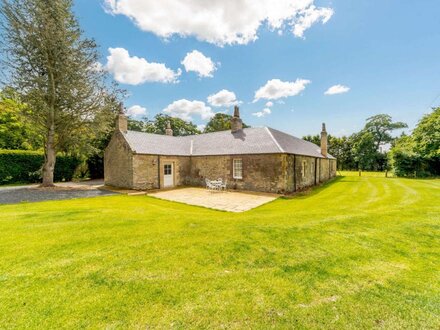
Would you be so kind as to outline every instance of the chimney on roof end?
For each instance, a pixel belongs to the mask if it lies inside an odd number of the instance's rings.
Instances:
[[[231,120],[231,132],[234,133],[240,130],[242,130],[243,126],[242,120],[241,120],[238,106],[235,106],[234,109],[234,114]]]
[[[123,103],[121,102],[119,105],[119,112],[116,121],[116,131],[119,131],[125,133],[127,132],[128,126],[127,118],[125,115]]]
[[[170,122],[168,120],[167,125],[165,132],[165,135],[169,136],[173,136],[173,130],[172,130]]]
[[[328,151],[328,141],[326,128],[325,123],[322,124],[321,139],[321,154],[325,157],[327,157]]]

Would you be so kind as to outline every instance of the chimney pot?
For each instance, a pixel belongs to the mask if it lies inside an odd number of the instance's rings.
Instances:
[[[326,128],[325,123],[322,124],[321,139],[321,154],[325,157],[327,157],[328,153],[328,140]]]
[[[119,105],[119,112],[116,121],[116,130],[121,132],[126,133],[128,129],[128,123],[127,118],[125,115],[123,103],[121,102]]]
[[[240,130],[242,130],[243,126],[242,120],[241,120],[238,106],[235,106],[234,109],[234,114],[231,120],[231,129],[232,133],[234,133]]]
[[[166,130],[165,129],[165,134],[168,136],[173,136],[173,130],[172,130],[170,122],[168,120]]]

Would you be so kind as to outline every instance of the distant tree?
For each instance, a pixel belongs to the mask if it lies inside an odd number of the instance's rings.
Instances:
[[[128,123],[128,128],[131,130],[144,132],[148,133],[159,134],[165,134],[166,127],[168,122],[169,122],[173,131],[173,136],[183,136],[199,134],[201,133],[197,126],[190,122],[185,121],[179,118],[172,117],[161,113],[159,113],[151,121],[146,118],[140,120],[136,120],[129,118]]]
[[[374,116],[367,118],[365,127],[364,129],[372,134],[376,146],[376,150],[379,150],[379,146],[383,143],[387,143],[392,142],[393,138],[390,133],[394,130],[408,127],[406,123],[400,122],[393,122],[391,116],[386,114],[379,114]]]
[[[320,135],[306,135],[308,136],[303,136],[303,138],[302,139],[306,141],[311,142],[317,145],[318,146],[320,146],[321,140]]]
[[[376,157],[378,153],[377,150],[376,141],[374,135],[370,132],[366,130],[363,130],[359,132],[354,134],[350,138],[352,141],[352,151],[359,170],[375,170],[375,165]]]
[[[113,121],[116,110],[113,93],[105,84],[105,72],[96,65],[99,58],[95,41],[84,38],[72,9],[72,0],[0,0],[0,7],[2,40],[5,52],[5,62],[10,83],[21,94],[21,98],[30,111],[26,112],[26,116],[38,133],[44,140],[43,186],[52,186],[57,152],[62,151],[78,150],[79,146],[87,146],[90,136],[101,130],[109,121],[101,119],[110,113]]]
[[[328,134],[328,153],[337,158],[337,163],[338,169],[346,170],[351,169],[357,169],[357,163],[354,158],[353,151],[353,144],[351,139],[345,136],[341,137],[336,137]],[[304,140],[308,141],[320,146],[321,140],[320,135],[308,135],[303,137]]]
[[[353,141],[348,137],[344,136],[340,137],[336,137],[329,135],[328,140],[328,149],[330,154],[337,158],[337,163],[338,169],[347,170],[356,169],[356,162],[353,153]]]
[[[416,127],[413,132],[413,137],[415,144],[416,151],[421,155],[426,158],[440,158],[440,107],[434,108],[432,113],[426,115],[421,119]]]
[[[128,117],[128,130],[142,132],[146,132],[148,124],[148,119],[138,120]]]
[[[213,117],[212,117],[205,127],[204,132],[206,133],[220,131],[230,130],[231,128],[231,122],[232,116],[227,114],[222,113],[218,113]],[[251,127],[243,123],[243,128],[246,128]]]
[[[26,106],[21,102],[16,92],[10,88],[6,88],[2,91],[0,91],[0,149],[37,149],[43,146],[41,139],[36,135],[31,123],[26,121],[23,115]]]

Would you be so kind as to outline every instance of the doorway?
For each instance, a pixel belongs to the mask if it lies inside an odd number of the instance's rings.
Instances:
[[[174,168],[173,163],[165,163],[163,168],[164,176],[164,188],[171,187],[175,186],[174,185]]]

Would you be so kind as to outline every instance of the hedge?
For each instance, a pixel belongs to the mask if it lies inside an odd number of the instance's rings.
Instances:
[[[4,184],[25,183],[35,183],[41,181],[41,170],[44,159],[44,155],[42,152],[18,150],[0,150],[0,185]],[[73,177],[76,167],[80,164],[80,160],[76,157],[63,155],[57,155],[54,176],[54,181],[70,181]]]

